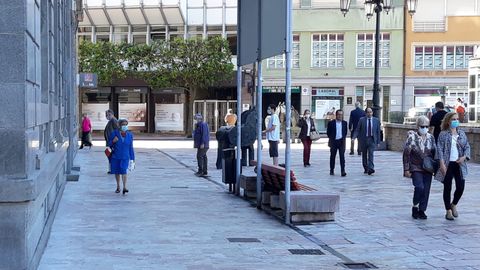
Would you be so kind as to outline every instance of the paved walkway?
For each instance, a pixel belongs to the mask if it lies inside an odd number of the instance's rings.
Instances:
[[[330,192],[341,194],[340,210],[335,222],[319,223],[289,227],[251,206],[248,202],[229,194],[221,184],[221,171],[215,170],[215,143],[209,153],[209,179],[193,177],[196,163],[191,141],[137,141],[137,170],[130,175],[129,194],[124,196],[113,193],[115,186],[113,177],[105,175],[105,161],[101,147],[80,151],[76,163],[81,166],[80,182],[68,182],[59,208],[47,249],[44,254],[39,270],[72,269],[314,269],[344,269],[339,262],[368,262],[381,269],[480,269],[480,195],[480,165],[470,164],[470,175],[467,179],[466,190],[459,206],[460,217],[453,222],[445,220],[441,195],[442,187],[438,182],[433,182],[427,220],[413,220],[410,216],[412,189],[411,182],[402,177],[401,154],[394,152],[376,152],[376,173],[372,176],[364,175],[360,156],[346,156],[348,177],[330,176],[328,166],[329,153],[324,139],[313,144],[312,167],[303,168],[301,144],[292,145],[292,168],[300,182]],[[326,255],[293,255],[288,249],[319,249]],[[259,242],[240,243],[230,242],[227,238],[256,238]],[[262,152],[266,160],[267,148]]]

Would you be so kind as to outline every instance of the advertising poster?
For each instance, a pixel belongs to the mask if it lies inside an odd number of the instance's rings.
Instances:
[[[155,127],[156,131],[183,131],[184,129],[183,104],[155,104]]]
[[[123,118],[127,119],[129,127],[139,127],[136,129],[141,129],[145,128],[146,124],[146,103],[129,103],[131,104],[120,103],[119,106],[119,118]]]
[[[105,116],[105,111],[109,109],[109,104],[107,103],[82,103],[82,114],[86,113],[89,118],[90,118],[93,130],[104,130],[105,126],[107,125],[108,121]]]
[[[331,100],[333,99],[326,100],[318,99],[320,100],[316,100],[315,106],[315,118],[318,119],[334,119],[335,117],[335,111],[340,108],[340,100]]]

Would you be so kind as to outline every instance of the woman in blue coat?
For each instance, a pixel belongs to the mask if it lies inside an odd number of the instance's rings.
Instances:
[[[128,121],[125,119],[119,119],[118,123],[119,125],[119,129],[113,131],[109,138],[108,145],[113,149],[111,163],[111,173],[115,175],[117,186],[116,193],[120,193],[120,175],[122,176],[123,188],[123,194],[128,193],[127,185],[127,172],[128,168],[133,169],[135,165],[135,158],[133,146],[133,134],[128,131]]]

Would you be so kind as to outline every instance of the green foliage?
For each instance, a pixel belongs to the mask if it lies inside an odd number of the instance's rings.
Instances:
[[[228,42],[224,39],[217,37],[205,40],[199,39],[176,39],[168,41],[155,42],[149,45],[143,44],[118,44],[101,42],[97,43],[82,42],[79,47],[79,56],[80,72],[98,73],[99,85],[110,85],[114,79],[121,79],[127,76],[145,80],[151,88],[180,87],[190,90],[191,97],[195,99],[196,89],[204,89],[228,78],[233,73],[233,68]]]

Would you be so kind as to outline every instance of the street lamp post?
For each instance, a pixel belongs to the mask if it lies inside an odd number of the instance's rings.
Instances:
[[[365,0],[364,4],[365,6],[365,13],[368,20],[372,17],[374,12],[376,15],[375,46],[374,57],[374,72],[373,95],[373,104],[372,108],[374,116],[378,118],[379,117],[381,108],[380,103],[380,95],[379,72],[379,63],[380,33],[380,14],[383,10],[388,14],[392,7],[392,0]],[[340,9],[344,16],[348,13],[351,4],[351,0],[340,0]],[[415,12],[418,0],[405,0],[407,5],[409,14],[412,16]]]

